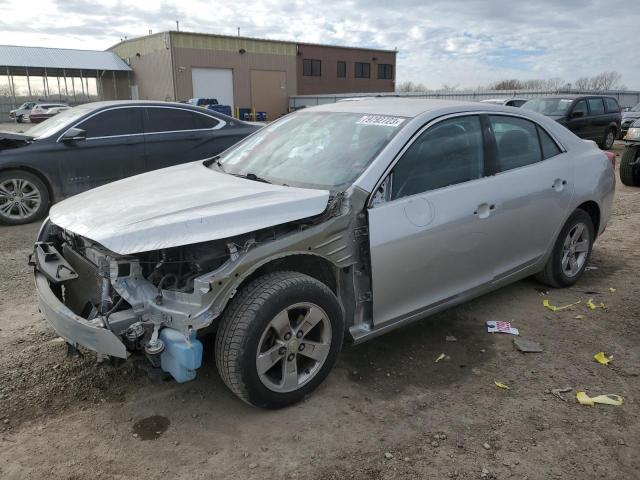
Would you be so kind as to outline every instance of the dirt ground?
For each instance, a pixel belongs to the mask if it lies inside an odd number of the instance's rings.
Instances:
[[[94,355],[66,358],[66,348],[39,314],[26,258],[39,225],[0,228],[0,479],[155,479],[163,477],[185,479],[344,479],[446,478],[527,479],[571,478],[590,479],[633,479],[640,470],[640,254],[640,189],[618,186],[614,215],[604,235],[596,243],[590,269],[575,287],[544,292],[542,286],[528,279],[359,346],[346,346],[334,371],[316,393],[301,404],[280,411],[262,411],[243,404],[227,390],[218,376],[209,347],[196,381],[182,385],[150,376],[141,363],[98,364]],[[486,320],[510,320],[522,336],[542,343],[543,353],[522,354],[514,349],[511,335],[486,333]],[[592,395],[612,393],[624,396],[624,406],[580,406],[575,399],[577,389]],[[557,306],[583,301],[572,309],[554,313],[542,306],[544,298]],[[596,363],[592,356],[601,350],[615,357],[609,367]],[[565,402],[551,394],[550,389],[573,387]],[[591,298],[607,307],[589,311],[584,302]],[[510,391],[496,388],[494,380],[508,384]],[[443,352],[445,360],[434,361]]]

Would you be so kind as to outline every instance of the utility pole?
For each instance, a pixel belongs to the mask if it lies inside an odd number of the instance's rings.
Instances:
[[[180,21],[176,20],[176,28],[178,32],[180,31],[179,28],[179,22]]]
[[[239,38],[240,36],[240,27],[237,27],[237,32]]]

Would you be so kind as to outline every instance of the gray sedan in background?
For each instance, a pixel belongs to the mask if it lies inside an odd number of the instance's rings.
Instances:
[[[300,400],[320,384],[334,365],[345,336],[356,344],[533,274],[555,288],[573,285],[586,269],[595,239],[603,232],[611,213],[615,182],[612,160],[591,141],[582,140],[553,120],[533,112],[489,104],[390,98],[337,103],[305,109],[281,118],[215,158],[159,170],[94,189],[55,205],[41,230],[34,251],[35,279],[40,309],[58,333],[70,343],[121,358],[140,353],[181,382],[193,379],[201,363],[203,346],[197,332],[216,331],[215,357],[222,379],[233,392],[250,405],[279,408]]]

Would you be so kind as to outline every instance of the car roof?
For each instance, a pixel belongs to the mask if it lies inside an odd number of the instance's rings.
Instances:
[[[596,97],[597,98],[611,98],[615,99],[615,97],[610,95],[602,94],[568,94],[564,95],[560,94],[554,95],[539,96],[528,99],[530,100],[539,99],[554,99],[558,98],[565,99],[573,99],[592,98]]]
[[[312,107],[301,110],[301,112],[310,111],[319,111],[349,113],[355,113],[398,116],[412,118],[427,112],[446,109],[466,110],[471,111],[481,109],[489,109],[514,108],[512,107],[501,107],[500,105],[476,102],[434,99],[400,98],[398,97],[382,97],[356,101],[351,101],[339,102]]]

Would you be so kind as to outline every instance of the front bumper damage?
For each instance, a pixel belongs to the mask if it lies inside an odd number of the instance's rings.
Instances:
[[[46,276],[36,270],[35,275],[35,283],[39,309],[55,331],[70,344],[74,346],[80,345],[101,354],[122,358],[127,358],[128,354],[125,345],[112,331],[106,329],[101,319],[87,320],[72,312],[53,292]]]

